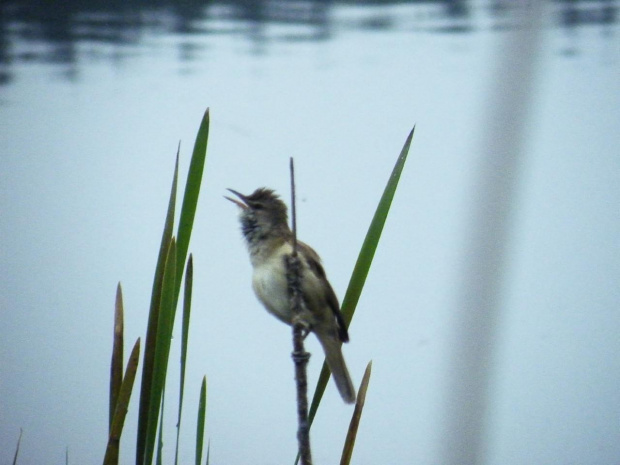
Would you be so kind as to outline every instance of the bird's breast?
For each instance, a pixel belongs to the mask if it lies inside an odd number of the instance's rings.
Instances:
[[[291,316],[286,275],[285,252],[283,249],[282,253],[274,253],[270,256],[259,263],[254,263],[254,268],[252,282],[254,291],[258,298],[268,311],[281,320],[289,324],[291,323]]]

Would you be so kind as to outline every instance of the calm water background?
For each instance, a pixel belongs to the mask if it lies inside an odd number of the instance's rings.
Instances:
[[[151,282],[178,141],[182,140],[181,173],[185,173],[198,124],[206,106],[212,109],[212,122],[205,178],[191,247],[196,268],[181,463],[190,463],[200,378],[208,376],[207,430],[214,463],[292,463],[296,451],[289,331],[262,311],[249,289],[250,269],[232,206],[221,198],[228,186],[246,193],[265,184],[288,196],[288,156],[295,156],[298,174],[300,236],[320,252],[333,285],[341,298],[376,204],[409,129],[417,123],[413,148],[344,351],[357,384],[368,361],[373,359],[373,375],[354,457],[354,463],[450,463],[457,418],[481,434],[463,446],[463,463],[616,464],[620,461],[618,429],[620,414],[620,290],[620,157],[620,55],[617,1],[547,3],[528,81],[521,89],[507,86],[516,102],[528,99],[523,111],[502,110],[506,120],[493,121],[495,96],[522,71],[518,59],[511,70],[507,44],[524,39],[522,11],[514,2],[461,2],[394,3],[266,2],[121,4],[65,2],[61,5],[5,3],[0,8],[0,312],[5,330],[0,347],[0,454],[3,463],[11,461],[20,427],[24,429],[19,463],[60,463],[69,448],[70,463],[98,463],[106,449],[107,389],[115,284],[120,280],[124,286],[127,346],[144,334]],[[482,344],[483,404],[471,424],[461,413],[474,403],[460,397],[454,406],[455,364],[463,322],[462,290],[471,256],[472,221],[487,204],[480,196],[490,130],[520,133],[517,162],[505,175],[515,189],[498,203],[508,210],[494,309],[493,327]],[[330,385],[312,432],[316,464],[337,462],[351,412]],[[172,457],[177,374],[169,382],[166,458]],[[123,463],[132,463],[136,403],[129,413],[122,450]],[[317,344],[311,340],[311,379],[316,380],[321,361]],[[174,338],[171,366],[176,366],[179,338]]]

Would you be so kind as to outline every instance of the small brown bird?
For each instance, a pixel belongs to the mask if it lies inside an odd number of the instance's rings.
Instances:
[[[286,257],[292,253],[293,235],[288,223],[287,207],[274,191],[266,188],[259,188],[248,197],[229,188],[240,200],[226,197],[241,208],[240,219],[242,232],[247,244],[253,271],[252,286],[257,297],[270,313],[291,326],[293,317],[290,305],[285,263]],[[302,298],[306,310],[302,316],[303,320],[317,337],[322,346],[330,369],[343,400],[349,404],[356,401],[356,393],[342,354],[341,345],[349,340],[347,329],[341,313],[338,300],[327,278],[319,256],[311,247],[298,240],[297,245],[301,268],[301,282]]]

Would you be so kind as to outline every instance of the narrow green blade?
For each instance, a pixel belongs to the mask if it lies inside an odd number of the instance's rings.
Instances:
[[[186,268],[184,294],[183,307],[182,336],[181,341],[181,362],[180,385],[177,426],[177,431],[175,455],[175,465],[178,463],[179,440],[184,392],[187,354],[189,330],[189,326],[191,310],[191,303],[193,280],[193,257],[190,253]]]
[[[409,134],[393,169],[374,216],[366,236],[359,255],[342,304],[342,311],[346,321],[350,323],[354,313],[376,251],[398,184],[403,169],[408,155],[415,129],[415,126]]]
[[[178,300],[181,280],[183,274],[197,206],[205,163],[210,121],[209,109],[207,109],[202,120],[197,134],[189,169],[185,189],[177,234],[178,261],[177,266],[177,282],[178,284],[175,295],[175,304]]]
[[[123,380],[117,396],[116,406],[110,430],[108,442],[104,459],[104,465],[118,465],[119,461],[119,456],[120,440],[124,425],[125,420],[138,367],[140,351],[140,339],[138,338],[135,343],[129,358]]]
[[[153,284],[150,307],[142,371],[141,389],[136,447],[136,465],[143,465],[145,456],[147,428],[149,421],[149,413],[151,409],[151,394],[153,379],[153,372],[158,323],[165,263],[168,256],[172,235],[175,211],[178,175],[179,155],[178,150],[169,201]]]
[[[200,395],[198,410],[197,421],[196,446],[196,465],[200,465],[202,457],[203,450],[204,436],[206,412],[206,401],[207,387],[206,376],[204,376],[202,381]]]
[[[407,157],[414,133],[415,126],[409,134],[390,176],[372,220],[361,249],[342,304],[342,312],[348,326],[352,319],[364,285],[389,212],[390,207]],[[324,362],[314,394],[309,413],[309,420],[312,424],[328,382],[330,373],[326,363]]]
[[[158,322],[151,391],[151,395],[145,444],[144,465],[150,465],[152,462],[159,416],[165,384],[174,318],[174,296],[176,285],[176,264],[177,260],[176,247],[176,242],[173,236],[170,244],[168,256],[165,262],[161,296],[160,311]]]
[[[110,372],[109,414],[109,430],[111,430],[118,397],[123,379],[123,351],[124,339],[123,306],[122,289],[119,281],[117,288],[115,307],[113,338],[113,347]]]

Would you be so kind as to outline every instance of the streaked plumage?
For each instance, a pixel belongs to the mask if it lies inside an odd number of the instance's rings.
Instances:
[[[282,321],[290,325],[292,321],[288,290],[285,259],[292,251],[292,233],[288,225],[287,207],[271,189],[259,188],[248,197],[230,189],[241,201],[227,197],[241,208],[240,220],[242,232],[247,244],[253,271],[252,284],[255,294],[268,311]],[[357,396],[342,354],[341,345],[349,340],[347,329],[341,313],[338,300],[326,276],[318,254],[305,243],[298,241],[298,252],[301,263],[302,297],[307,311],[303,316],[303,320],[317,337],[325,352],[326,359],[343,400],[352,404]]]

